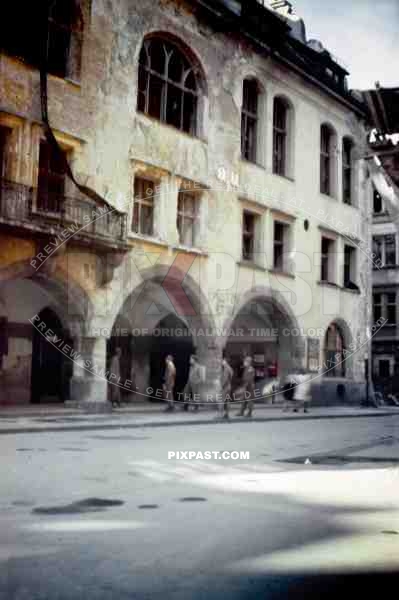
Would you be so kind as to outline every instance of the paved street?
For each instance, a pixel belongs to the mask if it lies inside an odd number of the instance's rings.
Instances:
[[[87,431],[42,432],[0,436],[1,467],[1,543],[0,598],[6,600],[128,599],[157,598],[300,598],[333,597],[345,590],[377,592],[392,579],[398,584],[399,562],[399,416],[237,423]],[[250,451],[250,460],[168,460],[168,451]]]

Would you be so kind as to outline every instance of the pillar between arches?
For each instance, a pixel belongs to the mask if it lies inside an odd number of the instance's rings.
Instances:
[[[79,408],[91,413],[96,413],[111,412],[111,406],[107,399],[108,385],[106,378],[106,348],[107,338],[103,337],[83,337],[78,340],[77,347],[78,358],[75,357],[73,375],[71,382],[71,399],[78,403]]]

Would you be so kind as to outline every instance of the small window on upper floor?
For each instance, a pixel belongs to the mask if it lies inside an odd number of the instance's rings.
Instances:
[[[48,33],[48,51],[47,68],[49,73],[64,78],[79,79],[80,75],[81,59],[82,33],[83,28],[82,17],[79,8],[79,3],[74,0],[56,0],[52,5],[49,12]]]
[[[137,106],[138,110],[167,124],[192,135],[199,135],[198,116],[201,94],[201,80],[199,68],[188,58],[176,44],[168,40],[154,36],[145,40],[141,49],[139,60]]]
[[[255,79],[245,79],[243,82],[243,95],[241,115],[241,153],[243,158],[256,164],[258,156],[257,155],[259,110],[259,85]]]
[[[373,262],[374,268],[379,268],[380,266],[391,267],[395,267],[397,262],[396,257],[396,236],[391,234],[384,234],[386,235],[373,236],[373,255],[374,253]]]
[[[320,279],[322,282],[335,283],[335,248],[336,242],[332,239],[325,237],[321,237],[321,264]]]
[[[343,286],[348,289],[359,289],[356,283],[357,277],[357,255],[356,248],[349,245],[344,245],[344,269]]]
[[[397,318],[396,315],[396,290],[391,291],[374,293],[373,296],[373,317],[374,323],[376,323],[383,319],[386,321],[385,325],[396,325]]]
[[[343,201],[345,204],[352,205],[353,203],[353,143],[350,138],[344,137],[342,143],[342,185]]]
[[[200,195],[196,193],[180,190],[178,195],[177,218],[177,228],[180,244],[189,247],[198,247],[200,235]]]
[[[9,4],[7,25],[1,33],[0,40],[0,49],[13,56],[35,67],[40,67],[45,48],[43,45],[47,43],[47,72],[63,78],[67,77],[76,81],[80,78],[81,57],[83,28],[83,19],[80,6],[80,0],[54,0],[50,2],[15,2]],[[46,23],[48,28],[47,35],[43,34],[46,28]]]
[[[242,216],[242,259],[245,261],[254,261],[255,253],[255,245],[256,227],[259,216],[245,209]]]
[[[289,272],[290,268],[288,263],[290,240],[290,224],[277,221],[274,221],[273,228],[273,269],[283,272]]]
[[[154,233],[154,208],[155,186],[155,182],[151,180],[139,177],[135,177],[134,184],[134,196],[132,220],[132,231],[135,233],[147,236],[152,236]]]
[[[292,148],[292,109],[287,100],[278,96],[274,101],[273,110],[273,173],[287,177],[292,175],[292,166],[291,162]]]
[[[334,153],[336,137],[332,128],[326,124],[322,124],[320,131],[320,192],[330,196],[334,196],[335,190],[335,155]]]

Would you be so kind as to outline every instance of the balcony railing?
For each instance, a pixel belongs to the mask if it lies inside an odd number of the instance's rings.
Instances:
[[[127,215],[114,211],[106,205],[101,206],[94,201],[82,195],[75,197],[70,197],[60,193],[39,193],[38,189],[0,178],[0,221],[17,226],[44,226],[47,231],[49,226],[63,228],[73,227],[74,232],[81,237],[94,239],[99,241],[103,240],[108,243],[125,241],[127,236]]]

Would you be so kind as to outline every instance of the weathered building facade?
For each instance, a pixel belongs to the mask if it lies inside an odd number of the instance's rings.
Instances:
[[[399,279],[398,270],[399,263],[398,256],[398,233],[397,210],[393,209],[375,187],[373,205],[373,252],[375,256],[373,274],[373,321],[384,319],[384,324],[373,337],[372,356],[372,371],[374,383],[381,391],[398,393],[399,389],[399,351],[398,308]],[[380,162],[386,176],[396,187],[399,182],[399,147],[384,135],[375,139],[372,147]]]
[[[219,389],[220,355],[225,350],[236,367],[246,352],[253,356],[258,376],[287,373],[295,366],[305,366],[314,372],[314,398],[332,403],[339,396],[358,403],[364,391],[364,359],[368,344],[365,335],[369,319],[371,268],[369,230],[371,188],[358,146],[363,140],[365,115],[360,101],[346,89],[346,72],[317,41],[307,41],[303,22],[292,14],[288,2],[189,1],[71,0],[49,14],[47,74],[49,122],[77,181],[102,195],[104,203],[88,197],[71,181],[46,129],[43,112],[44,96],[38,68],[39,60],[27,42],[19,47],[11,35],[0,55],[0,147],[1,169],[0,208],[0,317],[1,403],[18,403],[76,399],[96,409],[107,401],[107,363],[116,345],[122,348],[120,383],[126,392],[135,389],[135,399],[160,397],[163,359],[168,352],[175,356],[178,374],[177,388],[181,390],[187,376],[189,354],[194,351],[205,369],[201,393],[212,398]]]

